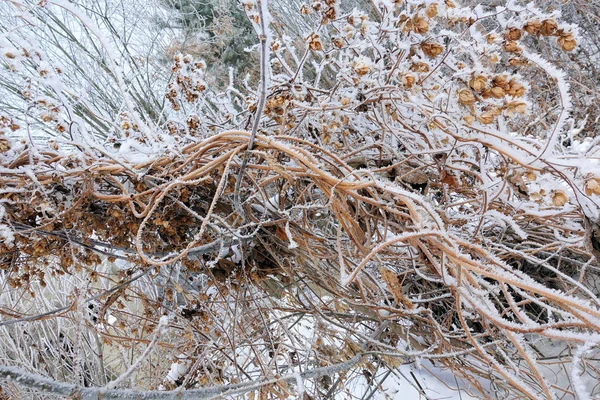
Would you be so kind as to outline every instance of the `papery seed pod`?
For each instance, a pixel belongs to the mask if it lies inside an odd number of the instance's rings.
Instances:
[[[512,80],[509,83],[509,89],[506,91],[510,96],[515,97],[521,97],[525,95],[526,91],[525,87],[514,79],[510,79]]]
[[[492,88],[491,87],[492,96],[495,98],[499,99],[504,97],[506,93],[502,87],[496,86]]]
[[[413,86],[416,81],[416,79],[414,76],[410,75],[406,75],[402,77],[402,82],[405,87],[410,88]]]
[[[39,117],[45,122],[49,122],[53,121],[54,117],[55,116],[50,113],[44,113]]]
[[[560,191],[556,191],[556,192],[552,194],[552,202],[555,206],[560,207],[564,206],[568,201],[568,197],[564,192]]]
[[[205,84],[202,82],[197,82],[195,86],[194,85],[194,90],[200,92],[202,92],[207,89],[206,88]]]
[[[360,76],[363,76],[370,72],[371,68],[371,64],[366,58],[362,57],[355,59],[352,66],[352,67],[355,73]]]
[[[323,47],[322,46],[319,35],[315,33],[312,33],[308,38],[308,45],[310,50],[315,51],[322,51]]]
[[[484,89],[485,86],[488,79],[485,76],[481,75],[476,75],[470,79],[469,84],[470,87],[477,92],[479,92]]]
[[[409,21],[409,17],[407,15],[403,14],[398,17],[398,20],[396,25],[399,26],[403,24],[408,21]]]
[[[432,3],[426,8],[425,13],[425,15],[430,18],[434,18],[438,14],[437,3]]]
[[[503,87],[508,83],[507,78],[507,76],[503,75],[496,75],[492,80],[492,86],[496,86]]]
[[[478,116],[477,117],[477,121],[483,124],[491,124],[495,121],[495,117],[492,112],[488,112],[490,111],[486,112],[485,112]]]
[[[330,7],[323,13],[323,17],[321,21],[321,24],[324,25],[328,23],[336,18],[336,11],[334,7]]]
[[[426,42],[421,44],[421,48],[424,54],[428,56],[429,57],[434,58],[441,54],[444,50],[443,46],[437,43],[433,42]]]
[[[522,101],[516,100],[517,101],[512,101],[507,103],[505,107],[506,111],[506,113],[510,116],[511,116],[516,113],[522,114],[526,112],[527,105],[526,103]]]
[[[524,31],[531,35],[534,35],[538,33],[540,29],[542,24],[538,19],[527,21],[523,28]]]
[[[11,146],[9,140],[5,138],[0,137],[0,153],[2,153],[6,152],[11,149]]]
[[[569,52],[574,50],[577,44],[575,39],[572,33],[563,33],[558,39],[558,43],[563,50]]]
[[[424,17],[420,17],[418,16],[414,18],[413,19],[413,30],[415,33],[422,34],[426,33],[429,29],[429,22]]]
[[[469,106],[474,104],[476,99],[475,98],[471,91],[466,89],[462,89],[458,93],[459,102],[464,105]]]
[[[414,62],[409,68],[410,70],[414,72],[428,72],[430,69],[429,65],[427,63],[421,62]]]
[[[517,41],[521,39],[522,35],[522,33],[520,29],[515,27],[510,27],[506,33],[505,31],[505,38],[509,41]]]
[[[508,62],[509,65],[514,67],[523,66],[527,65],[527,60],[519,57],[513,57],[509,59]]]
[[[587,180],[585,184],[585,191],[586,195],[591,196],[592,194],[596,195],[600,195],[600,178],[592,178],[588,180]]]
[[[520,52],[522,50],[521,49],[515,41],[505,41],[503,44],[503,50],[507,52],[514,53]]]
[[[555,34],[557,30],[558,26],[557,22],[553,19],[549,19],[542,21],[539,31],[539,33],[543,35],[544,36],[550,36]]]

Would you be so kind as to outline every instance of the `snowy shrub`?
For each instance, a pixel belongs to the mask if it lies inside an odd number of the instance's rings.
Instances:
[[[575,69],[591,82],[593,63],[581,44],[591,42],[574,22],[566,22],[558,9],[511,0],[498,4],[462,5],[456,0],[376,0],[371,7],[354,8],[351,0],[317,0],[294,9],[292,27],[310,27],[300,34],[287,31],[283,11],[264,0],[240,1],[256,35],[254,77],[239,77],[231,67],[228,85],[215,85],[207,61],[190,54],[174,54],[168,67],[154,60],[171,53],[173,40],[140,11],[135,20],[125,18],[136,3],[9,0],[1,5],[4,14],[0,36],[0,268],[0,377],[9,378],[2,392],[19,398],[54,395],[111,398],[188,398],[248,396],[252,398],[366,398],[402,379],[403,366],[428,368],[448,385],[478,398],[556,398],[597,396],[600,303],[598,297],[600,171],[598,138],[582,136],[598,116],[591,100],[577,98]],[[419,394],[427,395],[426,388],[411,380]],[[159,3],[152,12],[166,12]]]

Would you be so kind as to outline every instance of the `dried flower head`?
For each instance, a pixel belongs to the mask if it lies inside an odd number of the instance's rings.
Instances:
[[[323,49],[322,43],[318,34],[314,33],[312,33],[308,38],[308,46],[310,50],[315,51],[322,51]]]
[[[557,22],[553,19],[547,19],[543,21],[542,22],[539,31],[539,33],[543,35],[544,36],[550,36],[555,34],[558,28],[558,26]]]
[[[575,39],[572,33],[563,33],[557,40],[559,45],[564,51],[568,51],[569,52],[574,50],[577,44]]]
[[[475,102],[475,97],[470,90],[466,89],[465,89],[458,91],[458,98],[460,103],[467,106],[473,105]]]
[[[478,75],[474,76],[470,79],[469,84],[470,88],[477,92],[479,92],[483,90],[484,89],[488,79],[486,76],[482,75]]]
[[[433,42],[425,42],[421,44],[421,48],[424,54],[428,56],[429,57],[434,58],[441,54],[444,50],[443,46],[437,43]]]

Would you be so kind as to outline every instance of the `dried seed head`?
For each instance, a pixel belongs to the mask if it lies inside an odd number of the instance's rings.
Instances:
[[[511,116],[517,113],[520,114],[526,113],[527,105],[524,101],[516,100],[514,101],[508,102],[505,107],[506,111],[506,113],[510,116]]]
[[[488,111],[483,113],[477,117],[477,121],[483,124],[491,124],[494,122],[495,118],[495,117],[492,112]]]
[[[528,21],[523,28],[528,34],[533,35],[537,34],[538,33],[540,29],[542,24],[539,20],[536,19]]]
[[[459,102],[464,105],[469,106],[474,104],[475,102],[475,98],[473,94],[469,90],[465,89],[458,91],[458,94]]]
[[[421,44],[421,48],[425,55],[429,57],[434,58],[441,54],[444,50],[443,46],[437,43],[433,42],[427,42]]]
[[[561,191],[558,191],[552,194],[552,202],[555,206],[560,207],[564,206],[568,201],[568,197],[565,193]]]
[[[360,57],[356,59],[355,59],[353,63],[352,68],[357,75],[362,76],[363,76],[370,72],[371,68],[371,61],[364,57]]]
[[[542,21],[539,32],[544,36],[550,36],[555,34],[558,28],[557,22],[553,19],[548,19],[543,21]]]
[[[412,23],[413,27],[414,28],[412,28],[415,33],[423,34],[427,32],[429,29],[429,22],[424,17],[420,17],[418,16],[414,18],[413,19]]]
[[[430,18],[434,18],[438,14],[437,3],[432,3],[426,8],[425,12],[426,16]]]
[[[589,196],[593,194],[596,195],[600,195],[600,178],[593,178],[588,180],[585,184],[585,194]]]
[[[577,44],[575,39],[572,33],[563,33],[558,39],[558,43],[563,50],[569,52],[574,50]]]
[[[517,41],[521,39],[522,35],[522,34],[521,30],[515,27],[512,27],[508,29],[508,30],[505,34],[505,38],[510,41]]]
[[[515,41],[505,41],[503,44],[503,50],[507,52],[514,53],[520,52],[522,50],[521,49]]]
[[[411,65],[409,69],[414,72],[428,72],[430,69],[428,64],[423,62],[416,62],[412,64]]]
[[[510,96],[515,97],[521,97],[525,95],[526,91],[525,87],[514,79],[510,79],[512,80],[509,83],[509,89],[506,91]]]
[[[406,75],[402,77],[402,82],[405,87],[409,88],[413,86],[416,81],[415,77],[411,75]]]
[[[11,147],[9,140],[5,138],[1,137],[0,138],[0,153],[3,153],[8,151]]]
[[[514,67],[523,66],[527,65],[527,60],[519,57],[513,57],[508,60],[509,65]]]
[[[495,86],[504,87],[507,83],[507,76],[503,75],[497,75],[499,76],[495,76],[492,80],[492,85]]]
[[[320,39],[319,35],[315,33],[312,33],[308,38],[308,45],[310,50],[315,51],[322,51],[323,48]]]
[[[491,89],[491,93],[493,97],[499,99],[504,97],[506,93],[502,87],[496,86]]]
[[[479,92],[484,89],[485,86],[488,79],[485,76],[481,75],[477,75],[473,77],[472,77],[470,81],[469,80],[469,85],[474,91]]]

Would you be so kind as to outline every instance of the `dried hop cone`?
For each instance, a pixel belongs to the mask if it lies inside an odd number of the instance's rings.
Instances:
[[[505,34],[506,39],[510,41],[517,41],[521,39],[522,35],[522,34],[521,30],[515,27],[512,27],[508,29],[508,30]]]
[[[458,97],[461,104],[469,106],[469,105],[473,105],[475,102],[475,98],[473,94],[469,90],[465,89],[458,91]]]
[[[564,192],[560,191],[557,191],[553,193],[552,198],[552,202],[555,206],[560,207],[564,206],[568,201],[568,197]]]
[[[3,153],[9,150],[10,150],[11,146],[9,140],[5,138],[0,137],[0,153]]]
[[[444,48],[443,46],[437,43],[433,42],[426,42],[422,44],[421,43],[421,48],[425,55],[429,57],[434,58],[441,54],[443,52]]]
[[[352,67],[355,73],[360,76],[363,76],[370,72],[371,68],[371,64],[367,58],[363,57],[358,57],[353,63]]]
[[[542,24],[539,20],[535,19],[529,21],[524,25],[523,30],[527,32],[528,34],[533,35],[537,34],[540,30]]]
[[[495,118],[494,114],[492,112],[488,111],[485,112],[481,114],[482,115],[477,116],[477,121],[483,124],[491,124],[494,122]]]
[[[429,29],[429,24],[427,20],[423,17],[415,17],[412,22],[413,31],[418,34],[422,34],[426,33]]]
[[[569,52],[574,50],[577,44],[575,39],[572,33],[565,33],[558,38],[558,43],[561,48],[562,49]]]
[[[600,195],[600,178],[593,178],[588,180],[585,184],[585,191],[586,195],[591,196],[592,194],[596,195]]]
[[[320,51],[323,49],[321,41],[319,36],[315,32],[308,37],[308,45],[310,50],[315,51]]]
[[[484,89],[488,79],[485,76],[481,75],[476,75],[470,79],[469,84],[470,87],[477,92],[479,92],[483,90]]]
[[[514,53],[520,52],[522,50],[521,49],[515,41],[509,40],[510,41],[505,41],[503,44],[503,50],[507,52]]]
[[[542,22],[540,28],[539,32],[544,36],[551,36],[555,34],[558,28],[558,26],[557,22],[553,19],[547,19]]]

